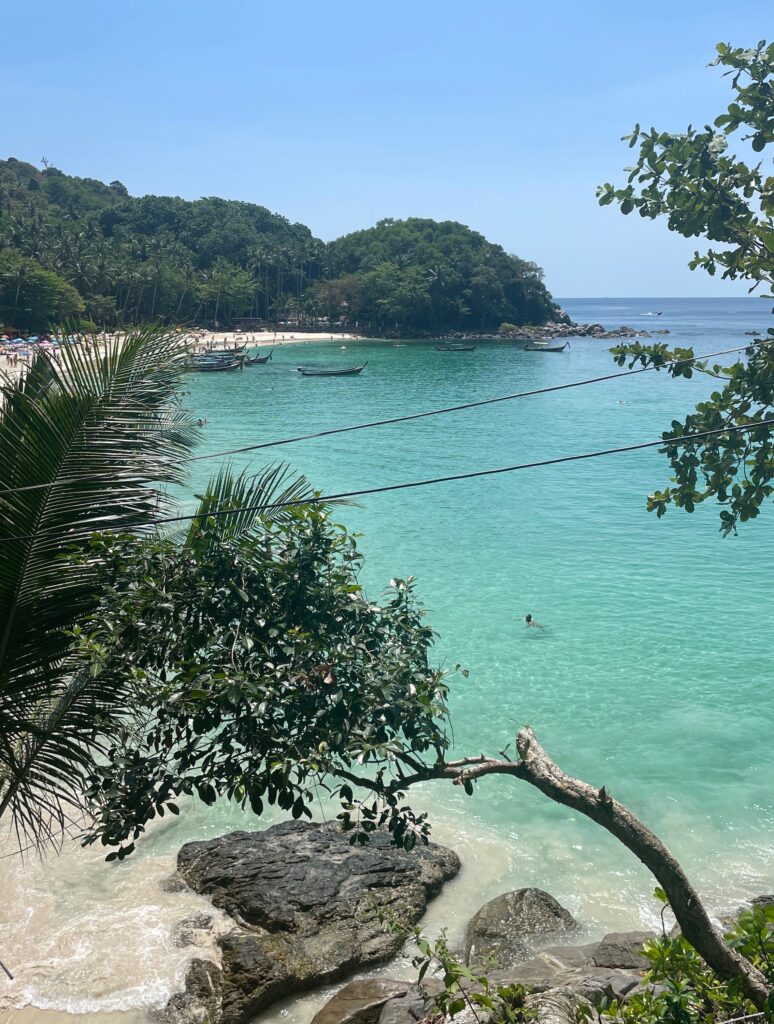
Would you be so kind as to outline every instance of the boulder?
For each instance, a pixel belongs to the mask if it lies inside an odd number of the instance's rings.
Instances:
[[[549,894],[536,888],[525,888],[500,895],[480,909],[468,924],[465,941],[465,958],[467,963],[480,965],[488,958],[494,958],[498,966],[502,968],[522,963],[539,947],[558,935],[577,929],[577,923],[570,913]]]
[[[632,931],[620,933],[611,933],[604,936],[593,953],[591,959],[594,966],[605,968],[619,968],[633,970],[646,970],[648,963],[641,953],[641,949],[645,941],[653,937],[652,933],[645,931]]]
[[[376,1024],[384,1006],[390,1000],[404,999],[411,986],[411,982],[377,978],[369,978],[349,982],[332,997],[312,1019],[312,1024]]]
[[[530,1016],[539,1024],[576,1024],[579,1019],[579,1010],[584,1004],[588,1006],[584,999],[570,990],[558,988],[547,992],[528,996],[524,1004],[530,1012]]]
[[[774,895],[764,894],[752,898],[749,902],[754,907],[766,908],[774,905]]]
[[[378,1019],[378,1024],[416,1024],[429,1014],[433,1006],[432,997],[440,991],[442,986],[438,979],[426,976],[422,983],[421,987],[415,984],[409,988],[405,996],[392,999],[385,1004]]]
[[[221,1016],[214,1016],[209,1024],[241,1024],[277,999],[342,979],[359,968],[387,960],[399,950],[402,939],[383,925],[380,915],[385,910],[407,923],[415,922],[444,883],[459,871],[460,861],[452,851],[434,844],[407,853],[391,846],[389,834],[376,832],[365,847],[349,845],[349,836],[333,824],[322,825],[292,821],[258,832],[236,832],[210,841],[186,844],[178,854],[178,871],[192,889],[206,895],[232,918],[236,926],[218,938],[222,962]]]

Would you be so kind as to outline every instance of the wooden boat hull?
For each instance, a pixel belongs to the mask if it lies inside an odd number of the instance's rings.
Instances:
[[[201,372],[222,372],[229,371],[241,368],[243,364],[242,360],[235,360],[230,362],[220,361],[215,361],[208,363],[194,364],[191,369]]]
[[[307,377],[330,376],[348,376],[360,374],[367,364],[367,362],[359,366],[351,367],[340,369],[319,369],[300,367],[297,368],[299,373],[303,376]]]
[[[524,351],[539,352],[556,353],[564,351],[565,349],[569,347],[569,342],[565,342],[564,344],[559,346],[537,345],[531,345],[529,344],[524,346]]]
[[[272,357],[273,350],[271,350],[267,356],[261,356],[247,357],[245,361],[247,365],[262,365],[267,363]]]
[[[439,346],[434,346],[437,351],[444,352],[452,352],[475,351],[477,347],[476,345],[467,346],[457,345]]]

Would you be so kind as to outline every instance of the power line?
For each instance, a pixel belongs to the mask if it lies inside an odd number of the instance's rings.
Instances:
[[[489,405],[503,402],[555,392],[610,380],[623,378],[673,365],[678,365],[744,351],[754,346],[774,345],[773,339],[768,341],[752,342],[746,345],[680,359],[668,360],[658,366],[653,365],[599,376],[592,378],[486,399],[461,404],[453,406],[336,428],[332,428],[280,440],[265,442],[191,457],[183,461],[191,462],[220,457],[309,440],[342,433],[405,422]]]
[[[325,503],[383,493],[513,472],[641,450],[653,447],[676,444],[724,434],[750,431],[763,427],[774,426],[774,417],[752,423],[718,428],[706,431],[590,452],[489,469],[472,471],[438,477],[381,486],[287,501],[209,511],[207,512],[160,518],[135,524],[121,524],[120,530],[211,518],[248,512],[261,512],[296,506]],[[21,541],[53,533],[62,534],[63,526],[59,528],[3,538],[3,541]],[[77,524],[81,526],[104,525],[104,518]]]
[[[754,346],[761,347],[774,344],[774,339],[768,341],[753,341],[745,345],[680,359],[669,360],[657,366],[653,365],[599,376],[592,378],[486,399],[374,421],[323,430],[302,435],[189,457],[181,460],[184,463],[216,458],[295,443],[353,431],[394,424],[530,397],[546,394],[635,375],[650,371],[744,351]],[[111,479],[93,476],[70,478],[13,488],[0,488],[0,495],[19,493],[57,486]]]

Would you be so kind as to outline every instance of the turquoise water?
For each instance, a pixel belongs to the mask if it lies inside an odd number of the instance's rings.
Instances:
[[[645,495],[668,480],[665,462],[654,450],[364,498],[361,508],[340,510],[340,519],[364,534],[365,580],[373,594],[393,575],[415,574],[438,637],[438,660],[468,666],[472,676],[455,682],[451,702],[458,751],[497,751],[510,741],[519,725],[528,721],[566,769],[611,789],[656,828],[718,899],[725,886],[770,886],[774,773],[769,752],[772,721],[771,607],[769,589],[774,563],[771,512],[748,526],[738,538],[720,539],[716,510],[669,514],[661,522],[644,510]],[[207,419],[206,444],[211,450],[589,377],[614,369],[605,342],[579,339],[560,357],[528,353],[511,344],[482,344],[475,353],[443,354],[424,344],[358,343],[298,346],[276,352],[270,366],[237,375],[191,377],[191,403]],[[482,409],[288,446],[278,451],[320,488],[332,492],[524,462],[651,439],[713,387],[708,379],[680,382],[653,373]],[[545,849],[547,883],[577,896],[579,873],[599,893],[615,884],[608,873],[632,869],[629,856],[560,809],[511,782],[486,781],[472,800],[434,787],[431,802],[470,829],[479,827],[517,838],[530,860]],[[725,300],[567,300],[566,307],[574,319],[672,331],[666,340],[709,351],[745,342],[745,331],[769,326],[771,304],[757,299]],[[362,377],[316,380],[297,375],[299,363],[346,365],[369,360]],[[544,634],[523,626],[526,611],[548,625]],[[636,873],[625,886],[644,885]]]
[[[774,889],[774,772],[769,741],[774,732],[771,581],[773,573],[772,508],[732,539],[721,540],[714,508],[657,519],[645,511],[645,495],[668,480],[665,462],[654,450],[370,497],[336,515],[363,536],[364,581],[373,596],[394,576],[413,574],[436,631],[438,662],[471,670],[452,684],[451,709],[458,752],[499,751],[526,722],[566,770],[608,788],[652,826],[675,851],[713,908],[721,912],[741,897]],[[174,922],[208,905],[191,894],[166,895],[160,884],[182,843],[258,822],[222,804],[212,810],[186,805],[179,819],[159,823],[125,864],[103,864],[100,852],[73,847],[42,865],[0,859],[0,928],[18,981],[0,992],[0,1022],[136,1024],[182,982],[188,951],[174,947]],[[563,355],[535,355],[510,344],[483,344],[473,353],[438,353],[429,345],[358,342],[280,346],[270,364],[237,374],[189,376],[190,401],[196,415],[206,418],[203,452],[590,377],[614,370],[606,342],[578,340]],[[334,492],[518,463],[650,440],[713,387],[707,378],[686,382],[653,373],[481,409],[297,444],[233,462],[258,468],[281,455],[325,492]],[[549,890],[583,921],[590,933],[656,922],[652,880],[628,852],[596,827],[515,781],[485,780],[471,799],[449,785],[426,786],[414,799],[431,812],[437,838],[460,850],[464,870],[430,909],[428,928],[449,924],[453,940],[480,903],[509,888],[533,884]],[[667,340],[707,351],[745,343],[745,331],[768,327],[771,305],[760,300],[642,300],[566,300],[565,307],[578,321],[671,330]],[[361,377],[304,379],[295,371],[298,364],[349,365],[369,360]],[[306,1024],[321,996],[289,1009],[281,1019]],[[196,491],[217,463],[202,462],[191,485]],[[527,611],[548,626],[544,633],[524,628]]]

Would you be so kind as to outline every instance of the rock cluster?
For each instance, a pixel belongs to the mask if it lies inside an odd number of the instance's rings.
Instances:
[[[221,954],[221,967],[202,959],[192,961],[184,992],[175,995],[155,1018],[161,1024],[242,1024],[279,998],[343,979],[362,968],[387,961],[399,950],[400,937],[384,926],[384,911],[405,923],[418,921],[428,902],[459,869],[459,860],[451,850],[433,844],[407,854],[390,845],[389,836],[376,832],[366,847],[352,846],[336,825],[289,822],[258,832],[236,832],[212,841],[188,844],[179,852],[177,882],[209,897],[234,923],[224,929],[205,913],[181,921],[174,940],[181,945],[204,945],[208,936],[216,938]],[[640,951],[650,932],[611,933],[597,942],[572,945],[580,930],[576,920],[552,896],[538,889],[528,888],[502,894],[482,907],[468,924],[462,956],[475,973],[486,972],[495,986],[521,984],[531,990],[528,1000],[538,1024],[576,1024],[578,1006],[599,1006],[604,999],[622,999],[642,989],[646,963]],[[441,985],[429,972],[420,988],[410,981],[381,978],[357,979],[346,984],[320,1010],[311,1024],[415,1024],[434,1012],[432,998]],[[773,897],[761,897],[757,902],[767,906]],[[461,1014],[455,1024],[471,1024]]]
[[[260,832],[236,832],[211,841],[186,844],[178,854],[178,872],[192,889],[206,895],[233,919],[235,927],[218,937],[222,963],[219,971],[203,961],[193,961],[184,995],[174,998],[157,1019],[167,1024],[209,1020],[209,1024],[242,1024],[278,998],[338,980],[362,967],[386,961],[400,948],[401,938],[385,927],[380,916],[385,912],[413,924],[424,912],[428,901],[459,871],[460,861],[452,851],[434,844],[406,853],[391,846],[388,834],[376,833],[365,847],[349,845],[349,837],[335,825],[287,822]]]
[[[550,338],[590,338],[598,340],[608,340],[642,338],[647,339],[655,335],[666,335],[671,332],[667,329],[656,330],[651,332],[625,325],[615,328],[608,329],[599,323],[581,324],[569,321],[550,321],[542,325],[525,325],[519,326],[510,331],[487,334],[458,332],[450,336],[457,340],[521,341],[532,342]]]
[[[640,954],[642,944],[651,933],[637,932],[607,934],[600,942],[577,946],[548,946],[514,966],[504,966],[487,972],[491,982],[497,986],[521,983],[533,991],[527,1000],[540,1024],[576,1024],[578,1006],[584,1004],[598,1006],[604,998],[620,1000],[641,986],[646,963]],[[433,1012],[432,997],[440,986],[434,978],[426,978],[421,989],[417,985],[379,978],[356,980],[346,985],[329,1000],[313,1019],[312,1024],[416,1024]],[[520,926],[502,927],[497,933],[500,953],[517,962],[530,945],[540,945],[557,930],[568,931],[576,927],[570,915],[547,894],[535,889],[527,889],[505,895],[492,902],[498,905],[492,912],[499,919],[505,897],[511,897]],[[462,1013],[454,1021],[465,1024]],[[481,919],[481,910],[473,920]]]
[[[542,1024],[575,1024],[577,1007],[584,1004],[599,1005],[603,998],[620,999],[640,988],[645,967],[640,951],[643,942],[651,935],[647,932],[627,932],[607,935],[600,941],[580,946],[548,946],[517,966],[487,972],[490,982],[499,985],[523,984],[532,990],[526,1001]],[[312,1020],[312,1024],[415,1024],[432,1013],[432,997],[439,984],[432,979],[420,988],[407,982],[391,981],[381,977],[349,982],[334,995]],[[517,959],[527,943],[540,944],[555,931],[556,922],[560,920],[565,926],[570,914],[565,909],[559,918],[547,922],[548,930],[543,932],[540,925],[543,913],[521,914],[520,921],[529,931],[512,928],[510,946],[504,931],[499,937],[502,951]],[[528,894],[527,900],[537,906],[553,906],[554,898],[538,889],[522,889],[517,893]],[[454,1019],[463,1024],[464,1014]]]

